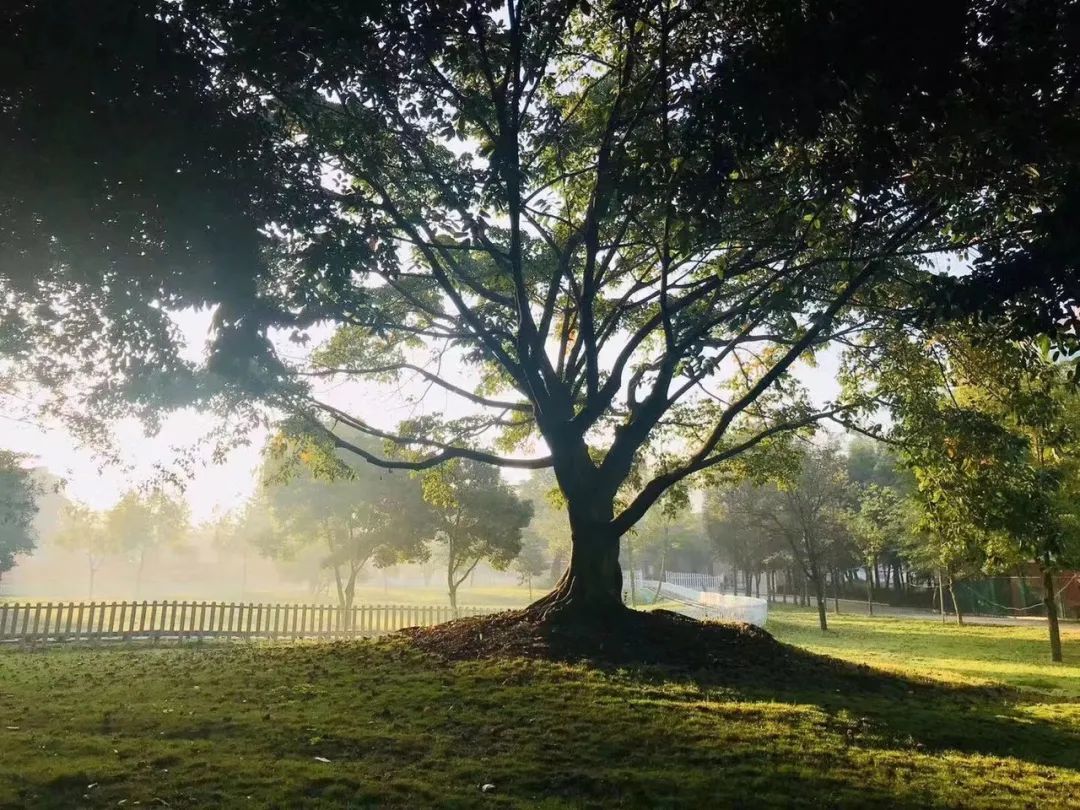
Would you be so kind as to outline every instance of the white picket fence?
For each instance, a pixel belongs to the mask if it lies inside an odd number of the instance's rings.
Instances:
[[[721,576],[692,572],[667,572],[664,577],[664,581],[680,587],[701,591],[720,592],[725,588]]]
[[[0,603],[0,643],[37,643],[69,641],[191,639],[229,638],[236,639],[324,639],[374,636],[413,626],[428,626],[448,621],[455,617],[449,605],[359,605],[347,610],[331,605],[307,604],[266,604],[174,601],[133,602]],[[500,608],[459,608],[458,616],[472,616],[498,612]]]

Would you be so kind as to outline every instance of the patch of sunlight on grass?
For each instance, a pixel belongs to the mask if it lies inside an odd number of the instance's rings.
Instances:
[[[818,629],[816,612],[781,606],[771,606],[768,629],[779,639],[816,652],[905,674],[958,683],[996,684],[1048,693],[1060,697],[1080,699],[1080,633],[1070,626],[1064,631],[1065,663],[1056,664],[1049,660],[1049,646],[1045,625],[1020,626],[943,624],[935,621],[846,614],[829,615],[829,632],[823,633]]]

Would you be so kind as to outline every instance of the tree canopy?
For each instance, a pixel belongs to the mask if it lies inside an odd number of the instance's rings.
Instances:
[[[288,561],[315,547],[319,565],[332,574],[339,605],[348,615],[353,606],[358,579],[369,564],[382,568],[403,562],[425,560],[428,556],[427,544],[435,530],[435,515],[423,499],[420,484],[403,473],[393,474],[362,463],[352,463],[338,455],[324,456],[317,447],[289,441],[280,435],[273,438],[265,449],[259,492],[247,513],[244,530],[263,554]]]
[[[32,552],[36,542],[36,533],[33,522],[38,510],[37,502],[42,489],[35,480],[31,471],[26,468],[24,458],[9,451],[0,451],[0,577],[14,567],[17,557]]]

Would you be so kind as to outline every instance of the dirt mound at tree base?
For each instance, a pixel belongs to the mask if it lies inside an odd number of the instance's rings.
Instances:
[[[547,616],[527,610],[460,619],[436,626],[408,628],[400,632],[417,648],[450,660],[467,660],[516,657],[626,665],[645,664],[687,669],[737,668],[742,664],[759,668],[762,664],[787,662],[792,657],[792,649],[778,642],[766,631],[748,624],[701,621],[665,610],[646,612],[626,609],[601,618],[587,618],[581,614]]]

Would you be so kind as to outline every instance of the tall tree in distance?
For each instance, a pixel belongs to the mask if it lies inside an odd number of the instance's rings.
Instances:
[[[190,529],[190,511],[185,501],[159,488],[145,493],[134,491],[126,493],[104,516],[104,530],[118,547],[134,557],[136,565],[134,588],[136,600],[140,596],[143,577],[147,560],[169,548],[178,548],[183,544]]]
[[[759,507],[759,501],[766,497],[759,487],[747,481],[730,487],[710,489],[706,496],[704,518],[706,530],[719,557],[729,564],[736,573],[742,572],[745,577],[745,595],[751,596],[751,581],[765,566],[768,559],[779,551],[776,545],[781,536],[763,520]]]
[[[985,328],[955,329],[895,334],[876,351],[863,355],[856,372],[874,363],[874,397],[890,405],[898,419],[889,439],[897,443],[916,480],[923,529],[938,552],[964,562],[969,569],[1001,568],[1022,559],[1036,564],[1042,577],[1052,659],[1062,660],[1054,574],[1080,562],[1080,527],[1074,506],[1080,472],[1080,444],[1077,440],[1078,394],[1070,379],[1077,361],[1053,356],[1049,346],[1030,341],[1013,341],[999,331]]]
[[[806,448],[795,474],[780,477],[777,482],[762,488],[763,495],[753,507],[758,519],[765,527],[778,533],[786,542],[808,581],[813,583],[820,628],[823,632],[827,630],[825,576],[841,553],[840,549],[850,538],[846,513],[850,500],[850,488],[843,459],[835,445]]]
[[[522,551],[522,531],[532,517],[532,504],[519,498],[509,486],[501,480],[498,470],[491,466],[469,461],[456,461],[435,468],[423,474],[422,481],[424,498],[435,510],[435,542],[444,544],[446,555],[446,583],[451,606],[456,616],[458,609],[457,590],[482,560],[498,570],[507,568]]]
[[[9,451],[0,451],[0,578],[14,567],[17,557],[29,554],[34,550],[37,537],[33,523],[38,510],[37,500],[41,494],[41,488],[36,482],[31,471],[26,468],[24,457]]]
[[[521,547],[513,562],[513,569],[519,576],[520,583],[527,585],[530,601],[533,597],[533,581],[548,570],[549,562],[546,552],[546,546],[539,535],[524,532]]]
[[[88,583],[87,598],[92,600],[94,596],[96,575],[104,561],[117,553],[120,549],[119,545],[105,528],[105,514],[80,503],[71,503],[66,506],[53,540],[61,547],[83,555],[87,564]]]
[[[259,526],[240,527],[264,554],[281,559],[294,559],[313,546],[319,548],[321,565],[331,572],[338,603],[347,622],[351,619],[358,579],[369,564],[381,569],[401,562],[426,560],[426,544],[434,531],[434,515],[422,498],[419,483],[403,473],[392,474],[365,464],[350,465],[339,455],[324,455],[319,447],[276,436],[266,449],[260,483],[261,489],[248,513],[248,519]]]
[[[554,476],[549,469],[531,472],[529,479],[518,486],[517,491],[520,497],[531,504],[533,510],[532,517],[524,532],[528,544],[528,536],[534,536],[541,541],[550,560],[550,582],[556,582],[567,567],[571,550],[571,532],[564,499]]]

